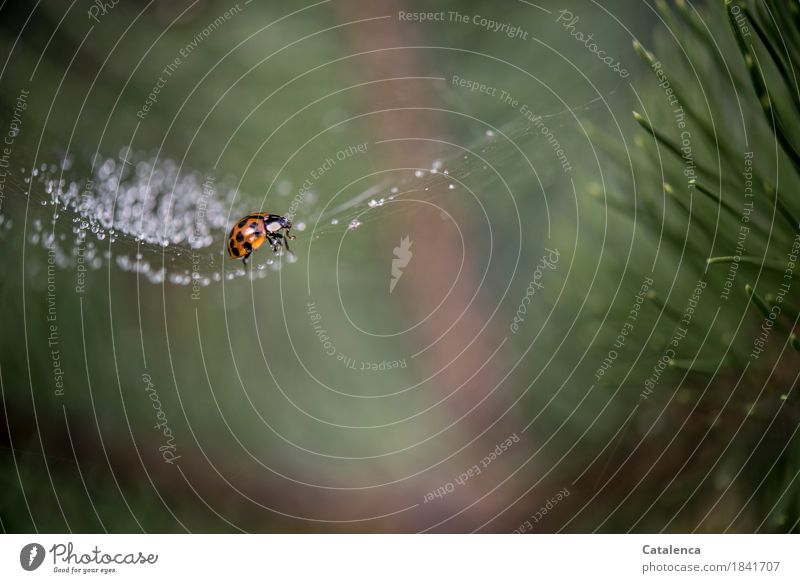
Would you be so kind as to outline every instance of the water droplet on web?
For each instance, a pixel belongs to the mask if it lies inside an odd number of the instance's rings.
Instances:
[[[285,196],[291,192],[292,186],[292,182],[288,180],[281,180],[276,187],[278,194]]]
[[[493,137],[495,136],[495,132],[492,130],[486,130],[485,135],[488,137]]]
[[[399,192],[399,189],[396,187],[392,187],[390,190],[391,193],[395,194]]]
[[[456,188],[455,184],[451,183],[449,184],[448,185],[448,189],[452,190]]]
[[[415,176],[419,178],[423,176],[424,174],[422,170],[416,170],[414,173]]]
[[[297,230],[303,232],[301,231],[305,231],[306,227],[306,223],[301,221],[302,222],[299,222],[293,227]]]
[[[353,219],[349,224],[347,228],[349,230],[347,231],[353,230],[357,228],[362,224],[359,220],[355,219]]]
[[[339,221],[335,218],[332,218],[330,222],[331,225],[337,225]]]

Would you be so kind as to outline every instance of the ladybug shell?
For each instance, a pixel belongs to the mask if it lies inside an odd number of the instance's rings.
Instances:
[[[265,218],[268,214],[252,214],[243,218],[232,228],[228,238],[228,245],[227,247],[229,256],[236,259],[246,258],[254,251],[260,247],[267,239],[267,231],[265,223]]]

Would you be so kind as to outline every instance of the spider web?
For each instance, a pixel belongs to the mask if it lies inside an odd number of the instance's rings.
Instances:
[[[87,176],[79,177],[69,156],[57,162],[6,176],[11,191],[29,200],[29,229],[26,243],[43,247],[59,267],[70,270],[79,262],[96,271],[111,262],[115,268],[138,273],[152,283],[207,286],[225,279],[247,276],[260,278],[298,259],[293,253],[264,254],[253,262],[253,270],[245,270],[238,261],[232,268],[224,252],[231,221],[254,210],[245,203],[254,197],[197,170],[182,168],[172,159],[151,157],[124,149],[115,157],[94,156]],[[429,167],[393,173],[391,177],[324,199],[311,190],[301,197],[293,219],[299,242],[305,230],[313,240],[342,234],[372,221],[383,220],[399,213],[425,212],[408,206],[387,204],[411,196],[437,202],[460,194],[461,185],[469,178],[475,191],[491,191],[501,187],[496,173],[489,169],[526,154],[521,164],[536,169],[537,188],[546,189],[564,173],[553,162],[553,153],[535,126],[517,120],[474,136],[462,150],[431,160]],[[554,133],[572,122],[574,114],[595,108],[601,99],[596,98],[580,106],[541,115]],[[13,226],[13,210],[0,215],[0,233],[8,233]]]

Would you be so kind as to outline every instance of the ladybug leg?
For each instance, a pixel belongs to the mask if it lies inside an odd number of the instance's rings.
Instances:
[[[245,270],[247,272],[249,271],[247,259],[249,258],[249,254],[247,254],[242,259]]]

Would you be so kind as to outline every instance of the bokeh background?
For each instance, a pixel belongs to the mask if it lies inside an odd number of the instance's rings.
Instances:
[[[0,335],[0,524],[5,532],[624,532],[629,531],[790,532],[800,521],[796,317],[797,154],[792,145],[800,112],[794,73],[799,51],[796,5],[760,1],[724,8],[717,3],[335,0],[304,4],[246,1],[56,2],[0,4],[2,154]],[[247,269],[223,255],[229,227],[249,211],[292,215],[294,255],[260,249]]]

